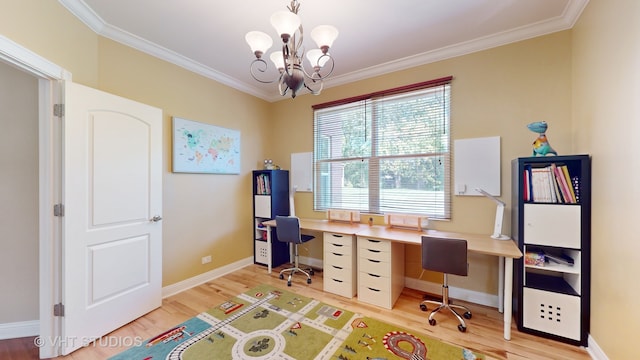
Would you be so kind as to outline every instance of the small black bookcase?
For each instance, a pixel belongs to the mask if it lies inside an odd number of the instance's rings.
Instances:
[[[253,173],[253,216],[254,250],[254,263],[264,265],[268,265],[267,245],[267,229],[263,224],[265,221],[274,219],[278,215],[288,216],[290,214],[289,191],[289,172],[286,170],[255,170]],[[271,235],[272,237],[271,252],[271,261],[272,267],[277,267],[289,261],[289,250],[288,243],[278,241],[277,237],[277,233],[274,228]]]
[[[515,294],[513,307],[519,331],[525,332],[577,345],[587,346],[590,323],[590,274],[591,250],[590,246],[591,192],[591,160],[589,155],[530,157],[514,159],[512,165],[512,235],[524,256],[514,262],[514,284]]]

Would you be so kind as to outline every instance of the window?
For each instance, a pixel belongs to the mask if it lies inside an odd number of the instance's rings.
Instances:
[[[314,106],[314,210],[347,209],[371,213],[407,213],[424,215],[436,219],[450,219],[450,87],[451,77],[450,77],[358,97]]]

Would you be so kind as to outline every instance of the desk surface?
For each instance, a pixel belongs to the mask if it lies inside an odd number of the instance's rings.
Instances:
[[[497,240],[492,238],[488,235],[446,232],[434,230],[419,231],[407,229],[391,228],[379,225],[370,226],[360,223],[334,222],[336,221],[308,219],[300,219],[300,225],[301,229],[316,231],[346,234],[366,237],[376,239],[396,241],[404,243],[417,245],[421,244],[421,236],[427,236],[464,239],[468,241],[468,250],[472,252],[496,256],[501,256],[511,258],[518,258],[522,257],[522,253],[513,240]],[[275,220],[265,221],[263,225],[275,227],[276,223]]]
[[[468,251],[489,255],[498,256],[504,264],[500,266],[499,279],[500,289],[499,294],[499,310],[504,306],[503,316],[504,328],[504,338],[508,341],[511,337],[511,327],[512,309],[511,305],[512,291],[513,260],[522,257],[522,253],[513,240],[500,240],[494,239],[487,235],[446,232],[434,230],[419,231],[406,229],[391,228],[379,225],[369,226],[361,223],[331,222],[326,220],[300,219],[300,228],[306,230],[328,232],[367,237],[368,238],[401,242],[407,244],[421,244],[421,236],[427,236],[455,238],[468,240]],[[264,226],[276,227],[276,220],[265,221]],[[269,230],[267,236],[269,243],[272,239]],[[272,267],[269,263],[269,273]]]

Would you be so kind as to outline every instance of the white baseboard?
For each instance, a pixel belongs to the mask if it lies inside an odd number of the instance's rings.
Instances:
[[[39,320],[31,320],[33,321],[28,321],[8,323],[0,324],[0,340],[18,338],[33,336],[37,336],[40,330],[39,327]]]
[[[591,358],[595,360],[609,360],[609,359],[602,349],[599,347],[594,338],[590,335],[588,337],[588,346],[586,349]]]
[[[492,307],[498,308],[498,298],[497,294],[489,294],[466,289],[449,286],[449,294],[451,298]],[[437,295],[442,294],[442,284],[435,283],[407,277],[405,280],[405,287]]]
[[[233,272],[241,268],[245,267],[254,263],[254,258],[252,256],[227,265],[226,265],[196,276],[167,286],[162,288],[162,297],[163,299],[202,284],[209,281]]]
[[[308,266],[314,269],[321,270],[323,269],[323,263],[322,259],[318,259],[309,257],[300,256],[299,259],[300,264],[303,264]]]

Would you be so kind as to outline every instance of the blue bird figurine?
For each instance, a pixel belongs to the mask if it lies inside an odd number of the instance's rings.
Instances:
[[[538,122],[533,122],[527,125],[528,129],[533,132],[538,133],[538,136],[533,143],[533,156],[545,156],[549,154],[557,155],[557,153],[550,145],[547,139],[546,134],[548,127],[547,123],[544,121],[540,121]]]

